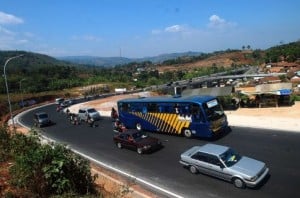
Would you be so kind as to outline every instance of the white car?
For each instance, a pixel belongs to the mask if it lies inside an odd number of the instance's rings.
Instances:
[[[239,155],[230,147],[213,144],[207,144],[203,146],[195,146],[189,149],[183,153],[181,155],[180,163],[186,167],[188,167],[191,173],[195,173],[199,172],[232,182],[235,186],[239,188],[243,188],[246,186],[250,187],[254,187],[258,185],[267,175],[269,171],[265,163],[248,157]]]

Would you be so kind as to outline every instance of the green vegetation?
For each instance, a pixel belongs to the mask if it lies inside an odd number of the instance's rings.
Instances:
[[[294,42],[287,44],[285,44],[273,47],[266,50],[265,62],[267,63],[271,61],[272,62],[279,62],[283,60],[287,61],[288,62],[293,62],[297,60],[300,56],[300,41],[296,41],[298,42]]]
[[[13,133],[4,127],[0,127],[0,162],[9,161],[13,162],[9,170],[11,177],[9,183],[17,189],[22,190],[22,197],[47,197],[66,194],[73,195],[72,197],[81,197],[87,195],[95,197],[99,195],[96,190],[94,182],[96,177],[91,176],[89,162],[65,147],[58,144],[49,145],[47,144],[41,145],[38,137],[36,133],[26,136],[22,134]],[[16,197],[12,192],[8,192],[6,197]]]

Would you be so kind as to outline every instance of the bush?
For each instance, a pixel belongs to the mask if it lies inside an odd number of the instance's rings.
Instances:
[[[26,135],[15,133],[13,134],[9,132],[7,128],[0,128],[0,160],[6,159],[9,157],[14,161],[13,165],[10,169],[11,180],[10,183],[20,188],[26,189],[34,194],[38,197],[47,197],[55,195],[71,194],[84,195],[89,195],[93,196],[97,194],[94,181],[95,181],[96,177],[91,175],[89,162],[62,145],[57,144],[51,145],[41,145],[38,136],[34,135],[24,136]]]
[[[10,145],[11,139],[10,135],[8,131],[8,128],[5,126],[1,127],[0,128],[0,162],[4,162],[5,161],[9,158],[10,158],[10,147],[11,147]]]
[[[298,95],[292,94],[290,98],[291,103],[292,102],[296,101],[300,101],[300,95]]]

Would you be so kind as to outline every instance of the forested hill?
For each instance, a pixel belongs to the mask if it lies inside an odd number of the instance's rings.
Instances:
[[[9,65],[13,64],[15,66],[9,68],[10,71],[25,70],[29,71],[45,67],[62,66],[70,66],[75,65],[65,61],[57,60],[57,59],[47,55],[29,52],[23,51],[0,51],[0,62],[3,66],[4,65],[6,60],[9,58],[20,55],[24,55],[21,57],[17,58],[12,61],[14,62],[9,63]]]
[[[289,62],[300,61],[300,41],[291,43],[275,46],[266,50],[253,49],[219,51],[211,53],[206,53],[186,55],[178,57],[180,53],[174,54],[177,58],[170,59],[163,61],[158,64],[146,59],[142,62],[132,62],[125,64],[120,64],[113,67],[103,67],[92,65],[82,65],[56,59],[46,55],[23,51],[0,51],[0,64],[4,65],[9,58],[23,54],[24,56],[15,59],[9,62],[6,69],[10,91],[16,93],[20,92],[20,81],[24,86],[25,92],[35,93],[43,91],[55,90],[59,90],[76,86],[81,86],[100,83],[122,83],[133,87],[142,88],[149,85],[160,84],[172,81],[187,79],[196,75],[206,75],[211,73],[245,65],[258,65],[262,63],[268,63],[269,61],[276,62],[284,60]],[[0,93],[5,93],[5,85],[0,87]],[[0,78],[0,84],[4,85],[4,78]],[[3,75],[3,65],[0,70]]]
[[[266,55],[265,58],[270,61],[275,62],[283,61],[281,60],[283,59],[288,62],[292,62],[296,61],[300,59],[300,41],[296,41],[298,42],[287,43],[289,44],[284,44],[276,46],[270,48],[265,51]]]
[[[150,62],[154,64],[168,65],[173,65],[177,63],[184,64],[189,64],[194,63],[199,60],[203,61],[208,60],[210,65],[211,60],[215,60],[215,62],[223,62],[217,59],[230,56],[230,58],[234,64],[240,64],[234,60],[241,60],[240,56],[241,52],[249,51],[243,54],[252,54],[251,61],[275,62],[281,61],[283,58],[285,61],[292,62],[300,58],[300,41],[299,41],[286,44],[278,45],[265,50],[255,49],[257,50],[230,50],[218,51],[210,53],[190,52],[164,54],[151,57],[140,58],[110,57],[79,56],[60,57],[56,58],[41,54],[23,51],[0,51],[0,62],[3,65],[8,58],[22,54],[24,54],[24,56],[13,61],[14,68],[23,69],[30,71],[30,70],[43,67],[64,66],[74,67],[93,66],[97,66],[110,67],[124,65],[135,62],[135,63]],[[0,71],[4,70],[0,67]]]
[[[153,63],[160,63],[167,60],[175,59],[179,57],[187,57],[198,56],[202,54],[203,53],[197,52],[184,52],[180,53],[175,53],[163,54],[156,56],[140,58],[135,58],[115,57],[106,57],[86,56],[75,56],[57,57],[57,59],[62,60],[68,61],[74,63],[88,65],[98,66],[109,67],[126,64],[133,62],[139,63],[147,61],[148,62],[149,61]]]

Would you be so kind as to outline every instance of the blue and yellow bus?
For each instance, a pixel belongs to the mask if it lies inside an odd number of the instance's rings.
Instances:
[[[210,138],[215,136],[228,128],[228,121],[221,105],[216,97],[210,96],[190,96],[188,97],[156,97],[132,98],[119,100],[117,103],[119,115],[119,120],[124,124],[126,128],[135,128],[138,130],[143,130],[162,133],[183,135],[189,138],[193,136],[198,137],[206,137]]]

